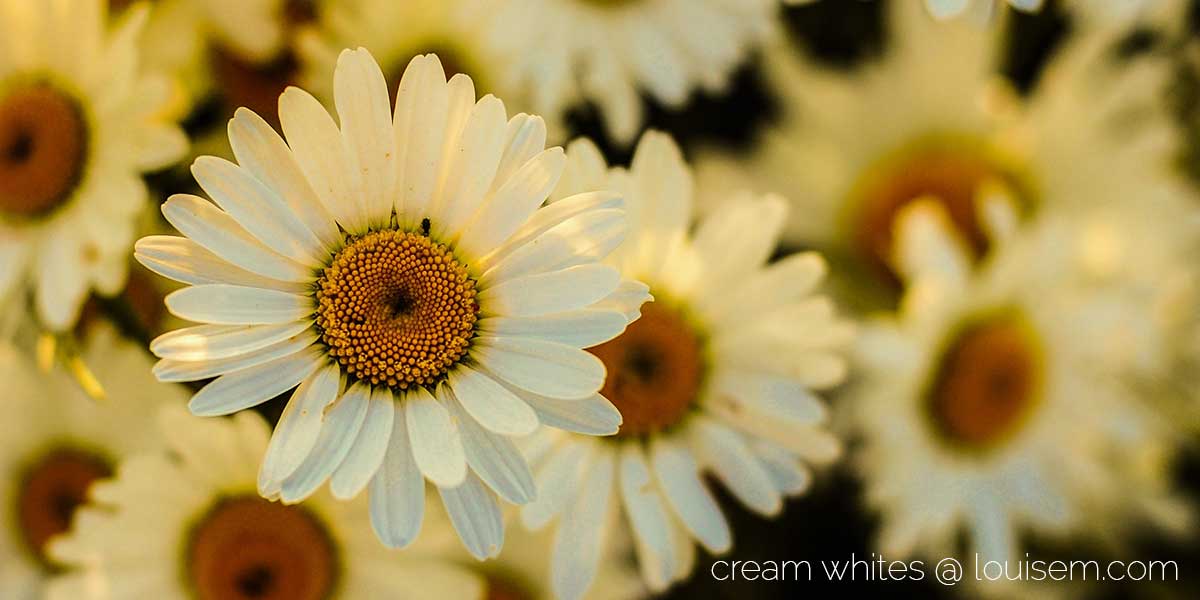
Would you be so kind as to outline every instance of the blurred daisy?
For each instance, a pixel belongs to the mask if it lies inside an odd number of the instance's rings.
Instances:
[[[530,91],[536,111],[553,120],[574,102],[591,101],[600,107],[609,134],[621,143],[632,143],[644,118],[639,92],[644,91],[658,102],[677,109],[697,87],[712,92],[723,91],[734,68],[745,60],[750,51],[773,33],[779,10],[778,0],[564,0],[472,0],[468,14],[486,24],[485,42],[511,66],[510,83]]]
[[[1171,494],[1169,459],[1172,439],[1162,419],[1124,378],[1124,365],[1108,352],[1125,338],[1114,335],[1114,318],[1099,319],[1091,304],[1105,301],[1103,289],[1076,294],[1080,264],[1068,221],[1047,220],[1019,235],[1013,231],[1011,207],[1000,201],[989,203],[986,220],[998,246],[974,275],[964,239],[957,235],[943,206],[929,199],[904,207],[897,223],[896,261],[908,284],[899,313],[865,327],[859,344],[863,379],[847,401],[864,440],[857,462],[865,478],[866,498],[882,517],[879,541],[883,554],[899,558],[918,553],[933,557],[957,555],[962,532],[980,561],[1021,559],[1021,533],[1033,533],[1052,538],[1081,533],[1112,541],[1150,524],[1181,533],[1190,527],[1190,510]]]
[[[167,166],[182,156],[188,142],[179,128],[159,115],[169,93],[166,81],[141,75],[135,45],[144,10],[131,11],[111,32],[106,27],[106,4],[98,0],[39,2],[0,0],[0,302],[9,329],[31,296],[40,326],[62,332],[73,324],[90,289],[111,296],[123,287],[128,270],[127,259],[135,218],[144,208],[148,196],[139,174]]]
[[[330,479],[333,496],[348,500],[370,485],[372,518],[379,537],[390,546],[406,546],[417,535],[423,513],[425,477],[435,484],[467,548],[480,559],[498,554],[504,530],[495,492],[512,503],[528,502],[535,493],[530,473],[509,437],[533,433],[542,413],[589,402],[604,382],[604,364],[582,349],[581,338],[619,333],[627,322],[619,313],[592,307],[618,289],[618,270],[598,262],[622,240],[626,225],[619,195],[602,191],[577,195],[540,209],[565,165],[561,148],[544,149],[545,124],[523,113],[507,120],[503,103],[489,95],[477,102],[471,79],[461,74],[448,81],[436,55],[417,56],[403,74],[393,117],[383,74],[366,49],[342,52],[334,77],[340,129],[313,96],[291,87],[278,100],[285,142],[255,113],[240,109],[230,124],[230,140],[239,165],[209,156],[196,160],[192,172],[213,201],[190,195],[174,195],[162,207],[167,219],[188,237],[152,236],[138,242],[135,256],[160,275],[193,284],[166,297],[172,314],[202,324],[169,333],[153,341],[157,377],[168,382],[215,378],[189,402],[193,414],[211,416],[235,413],[296,388],[276,428],[259,475],[259,492],[289,503],[301,501]]]
[[[769,68],[784,95],[782,105],[793,107],[778,128],[767,132],[747,167],[726,159],[701,160],[701,184],[718,207],[721,195],[735,186],[752,186],[786,194],[797,205],[785,235],[787,242],[824,249],[838,268],[839,286],[854,291],[843,295],[867,307],[892,304],[898,280],[888,260],[895,215],[907,204],[926,195],[938,197],[977,258],[987,252],[987,239],[976,217],[978,200],[993,196],[1009,197],[1022,217],[1048,206],[1105,206],[1131,203],[1165,177],[1175,144],[1171,118],[1160,97],[1170,75],[1168,62],[1145,57],[1116,63],[1112,32],[1094,32],[1069,39],[1043,73],[1031,96],[1022,103],[997,77],[994,61],[1003,40],[1002,26],[983,30],[961,22],[935,23],[913,2],[890,2],[890,46],[883,58],[848,73],[825,70],[782,46],[772,53]]]
[[[942,20],[965,17],[978,24],[986,23],[995,17],[998,10],[1006,6],[1025,13],[1037,13],[1046,4],[1045,0],[924,0],[928,11],[935,19]],[[1067,0],[1064,4],[1067,9],[1091,23],[1128,23],[1158,7],[1162,7],[1169,2],[1162,0]]]
[[[508,63],[482,45],[479,33],[480,22],[476,15],[464,10],[462,2],[395,2],[388,0],[350,0],[343,2],[322,4],[318,9],[316,22],[298,31],[296,44],[302,65],[299,83],[323,100],[331,100],[335,92],[328,77],[343,47],[365,46],[380,63],[391,90],[395,89],[401,75],[413,57],[428,53],[437,54],[448,76],[460,73],[470,76],[479,94],[492,93],[505,99],[507,107],[518,110],[528,108],[514,85],[509,84]]]
[[[97,484],[92,494],[96,504],[82,509],[73,532],[54,541],[50,552],[70,570],[50,583],[47,598],[66,600],[156,598],[230,599],[235,598],[480,598],[481,584],[468,570],[414,548],[401,554],[380,546],[372,534],[365,502],[342,503],[322,493],[297,506],[264,500],[257,494],[255,467],[267,446],[270,430],[262,418],[253,413],[242,413],[229,420],[196,420],[179,405],[160,410],[160,428],[173,454],[161,452],[138,455],[120,463],[116,478]]]
[[[277,80],[267,93],[272,104],[286,83],[277,76],[286,68],[288,19],[299,18],[303,11],[293,11],[291,5],[298,7],[305,3],[288,0],[159,0],[152,4],[148,21],[140,43],[148,69],[177,79],[183,89],[176,96],[176,109],[183,113],[212,93],[236,95],[233,106],[256,105],[245,100],[250,97],[266,95],[256,93],[266,72],[275,72],[275,76],[265,78]],[[116,8],[137,4],[129,0],[109,2]]]
[[[1014,9],[1026,12],[1038,12],[1042,7],[1045,0],[981,0],[925,0],[925,5],[929,13],[936,19],[943,20],[962,16],[968,14],[977,21],[984,22],[992,17],[998,5],[1006,4]]]
[[[741,197],[702,222],[693,236],[688,234],[692,200],[692,176],[671,138],[651,131],[639,142],[630,170],[608,169],[595,147],[585,140],[571,145],[567,170],[557,193],[569,193],[611,181],[614,188],[625,190],[634,230],[610,260],[626,277],[648,282],[653,299],[623,334],[590,349],[608,368],[603,394],[620,412],[610,417],[619,427],[615,438],[603,440],[551,431],[529,442],[527,451],[536,467],[538,499],[522,508],[523,524],[535,530],[558,518],[552,558],[552,588],[560,598],[580,598],[592,583],[620,506],[620,528],[632,531],[644,581],[657,593],[690,574],[696,541],[715,554],[731,548],[731,531],[701,475],[711,471],[747,508],[767,517],[780,513],[784,497],[805,492],[811,477],[807,462],[827,463],[839,455],[839,442],[823,429],[827,410],[815,391],[836,385],[844,378],[847,365],[838,351],[853,335],[850,325],[836,317],[830,300],[811,293],[824,274],[824,262],[814,253],[794,255],[767,266],[786,216],[782,199]],[[562,416],[560,428],[581,433],[597,433],[580,413]],[[633,307],[645,298],[630,296]]]
[[[0,421],[0,523],[0,596],[20,600],[40,598],[44,579],[62,566],[46,554],[47,543],[70,528],[76,508],[87,500],[90,484],[112,474],[116,462],[131,453],[156,450],[164,443],[153,426],[155,412],[162,404],[185,402],[187,394],[181,387],[157,383],[150,374],[151,361],[142,349],[119,338],[111,328],[98,325],[92,328],[81,358],[93,366],[107,395],[103,401],[94,400],[59,371],[45,376],[22,354],[6,346],[0,347],[0,378],[5,384],[4,404],[8,417]]]

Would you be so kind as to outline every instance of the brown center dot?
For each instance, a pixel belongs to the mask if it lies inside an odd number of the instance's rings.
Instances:
[[[112,471],[108,462],[93,454],[71,449],[58,449],[48,453],[27,471],[21,488],[17,496],[17,511],[20,528],[28,548],[45,563],[50,564],[44,552],[47,542],[56,535],[66,532],[70,527],[76,509],[86,503],[88,490],[93,482],[111,476]]]
[[[898,282],[890,266],[893,241],[893,227],[897,214],[910,203],[924,197],[931,197],[940,202],[976,257],[982,256],[987,251],[988,241],[977,217],[977,196],[985,184],[996,182],[1004,184],[1021,196],[1018,200],[1028,200],[1028,187],[1010,167],[973,144],[960,141],[938,139],[919,143],[883,160],[871,169],[855,189],[853,206],[858,206],[852,224],[855,244],[876,271],[893,283]]]
[[[705,371],[702,341],[695,331],[678,312],[660,303],[647,303],[641,307],[641,318],[634,322],[618,337],[588,350],[606,364],[607,376],[601,394],[611,401],[624,417],[618,436],[642,436],[658,432],[680,422],[696,401]]]
[[[324,525],[302,507],[285,505],[253,496],[243,496],[220,501],[194,528],[187,552],[187,574],[199,600],[318,600],[331,597],[338,574],[337,556],[331,539]]]
[[[0,212],[20,217],[30,217],[48,213],[68,199],[81,179],[84,166],[87,142],[87,130],[81,109],[73,99],[47,84],[38,83],[17,88],[0,97]]]
[[[353,239],[338,254],[319,280],[317,322],[322,331],[322,338],[345,371],[362,380],[402,389],[432,384],[465,355],[473,335],[477,314],[475,282],[447,248],[422,235],[399,231],[379,231]]]
[[[1036,401],[1042,373],[1038,352],[1031,333],[1022,323],[1011,319],[1001,319],[971,326],[956,336],[942,357],[930,390],[929,408],[933,423],[939,432],[952,443],[975,448],[986,448],[1012,434],[1030,413]]]

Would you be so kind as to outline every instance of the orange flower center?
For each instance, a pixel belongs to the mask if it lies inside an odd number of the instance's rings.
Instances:
[[[314,516],[299,506],[287,506],[251,496],[223,500],[195,526],[187,553],[189,578],[199,600],[317,600],[331,597],[339,573],[335,549],[326,529]]]
[[[319,280],[317,322],[322,331],[322,338],[344,370],[361,380],[402,389],[412,386],[432,384],[465,355],[473,335],[478,310],[474,280],[446,247],[418,234],[399,231],[379,231],[356,238],[341,250]]]
[[[680,422],[694,404],[700,391],[705,369],[702,339],[678,312],[658,303],[648,303],[642,306],[641,318],[633,323],[617,338],[590,349],[607,367],[607,376],[601,394],[611,401],[624,417],[618,436],[643,436],[661,431]]]
[[[17,517],[21,532],[28,547],[40,560],[49,565],[45,552],[46,545],[52,537],[69,530],[76,509],[87,502],[87,492],[93,482],[110,476],[112,472],[110,464],[105,460],[93,454],[72,449],[60,448],[47,453],[27,471],[22,485],[17,496]]]
[[[1021,323],[1008,318],[974,325],[958,334],[943,355],[929,394],[929,411],[936,429],[948,440],[959,445],[978,448],[991,446],[1015,432],[1030,413],[1036,402],[1042,375],[1038,352],[1030,331]]]
[[[0,96],[0,213],[21,217],[34,217],[48,213],[66,201],[81,180],[86,160],[87,128],[81,108],[72,98],[44,82],[20,87]]]
[[[855,244],[874,269],[894,284],[897,280],[890,266],[895,221],[898,213],[911,202],[926,197],[932,197],[942,204],[951,220],[977,258],[987,251],[988,241],[977,215],[977,199],[985,184],[998,183],[1019,194],[1018,200],[1028,200],[1028,188],[1009,165],[972,144],[954,140],[936,139],[922,141],[892,156],[887,157],[871,168],[855,188],[853,206],[857,207],[852,223]]]

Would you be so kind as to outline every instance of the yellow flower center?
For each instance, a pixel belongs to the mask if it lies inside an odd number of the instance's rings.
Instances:
[[[999,184],[1018,195],[1015,199],[1027,204],[1030,194],[1029,186],[1005,160],[970,140],[942,137],[920,140],[881,160],[870,168],[854,189],[850,206],[854,207],[850,225],[855,245],[874,270],[894,284],[897,280],[890,266],[895,221],[899,212],[910,203],[921,198],[932,197],[942,204],[951,220],[977,258],[987,251],[988,241],[977,215],[977,200],[987,184]]]
[[[76,509],[87,502],[87,492],[93,482],[111,476],[112,470],[109,462],[96,455],[70,448],[60,448],[48,452],[27,471],[17,496],[17,517],[20,530],[29,549],[41,561],[49,567],[50,563],[45,554],[46,545],[51,538],[69,530]]]
[[[402,389],[420,385],[431,385],[467,353],[477,317],[475,282],[447,248],[420,234],[398,231],[378,231],[353,239],[337,255],[319,280],[317,319],[324,342],[345,371],[362,380]]]
[[[71,97],[44,82],[18,87],[0,95],[0,216],[6,214],[18,217],[34,217],[48,213],[66,201],[81,180],[86,160],[87,142],[87,128],[81,108]]]
[[[194,526],[187,551],[187,575],[199,600],[318,600],[331,597],[339,572],[335,548],[326,528],[309,512],[298,506],[288,506],[252,496],[244,496],[222,500]]]
[[[705,371],[702,339],[678,312],[659,303],[648,303],[642,306],[641,318],[633,323],[619,337],[588,350],[606,364],[607,376],[601,394],[611,401],[624,417],[618,436],[642,436],[659,432],[680,422],[695,403],[699,393]]]
[[[968,327],[955,336],[943,354],[929,391],[928,409],[936,430],[953,444],[978,449],[992,446],[1015,432],[1031,413],[1037,399],[1042,376],[1038,349],[1031,331],[1022,322],[1009,318],[981,322]]]

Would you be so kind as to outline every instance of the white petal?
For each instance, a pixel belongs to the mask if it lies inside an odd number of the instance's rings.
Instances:
[[[624,208],[625,202],[618,193],[610,191],[597,191],[579,194],[554,202],[535,211],[513,235],[500,247],[478,262],[477,266],[485,270],[504,259],[510,253],[566,220],[589,211],[618,208]]]
[[[179,231],[217,256],[243,269],[271,279],[295,282],[309,282],[316,278],[315,271],[282,255],[275,252],[258,241],[230,216],[203,198],[184,194],[177,194],[170,197],[162,207],[162,212],[167,220]]]
[[[398,153],[404,163],[399,195],[397,195],[395,209],[402,227],[412,227],[428,216],[429,203],[434,194],[449,108],[449,93],[444,72],[435,55],[422,55],[412,59],[402,77],[397,95],[394,122]]]
[[[390,220],[396,183],[396,143],[387,84],[381,69],[364,48],[356,50],[343,50],[338,58],[334,79],[334,96],[342,134],[361,183],[360,202],[369,222],[375,226],[387,225]]]
[[[325,208],[307,180],[287,145],[266,121],[249,109],[239,107],[229,125],[229,137],[231,146],[239,165],[273,190],[283,199],[295,214],[326,248],[334,247],[341,239],[333,215]]]
[[[508,180],[546,150],[546,128],[544,120],[539,116],[520,113],[508,120],[505,149],[496,173],[495,182],[496,187],[506,184]]]
[[[504,260],[494,265],[480,279],[481,287],[486,288],[496,283],[538,273],[544,273],[599,261],[606,257],[624,240],[627,227],[624,210],[606,209],[589,212],[564,221],[508,255]]]
[[[578,348],[541,340],[514,338],[493,338],[480,336],[475,339],[476,346],[471,349],[472,358],[488,372],[517,387],[534,393],[555,398],[576,399],[588,397],[600,390],[604,383],[605,371],[603,363],[595,356]]]
[[[482,335],[492,337],[509,337],[534,338],[563,344],[579,348],[589,348],[613,339],[623,332],[627,323],[624,314],[611,310],[581,309],[573,311],[533,317],[487,317],[476,322],[476,330]]]
[[[171,293],[164,299],[171,313],[181,318],[197,322],[234,325],[275,324],[300,320],[311,316],[313,309],[313,298],[267,289],[242,287],[224,284],[209,284],[187,287]]]
[[[710,553],[719,554],[727,551],[731,546],[732,541],[730,529],[716,502],[700,477],[699,467],[689,452],[674,441],[659,436],[653,441],[650,449],[651,459],[657,479],[671,508],[691,534],[704,545]]]
[[[185,361],[195,361],[220,359],[256,351],[296,335],[311,327],[311,321],[304,320],[272,325],[202,325],[184,328],[166,333],[153,340],[150,345],[150,351],[159,357]]]
[[[778,489],[784,494],[797,495],[807,490],[811,484],[812,474],[801,462],[798,458],[782,447],[764,440],[754,440],[751,444],[751,449],[765,468]]]
[[[439,487],[453,487],[462,483],[467,474],[467,466],[458,428],[441,402],[422,388],[418,388],[405,399],[406,422],[414,457],[422,473]]]
[[[597,445],[587,441],[575,440],[568,440],[554,447],[547,461],[538,470],[535,477],[537,496],[529,503],[521,507],[521,519],[524,526],[531,530],[539,530],[564,511],[579,492],[580,486]]]
[[[277,194],[244,170],[224,159],[210,156],[203,156],[196,159],[191,170],[198,183],[209,195],[217,205],[231,216],[247,231],[266,246],[278,253],[302,264],[312,267],[322,264],[327,254],[321,242],[295,215],[288,206]]]
[[[725,404],[731,411],[752,413],[755,417],[775,421],[781,426],[811,426],[821,424],[827,420],[828,412],[822,402],[805,387],[794,380],[770,375],[726,371],[716,375],[712,384],[714,392],[706,401]]]
[[[383,387],[373,389],[365,421],[346,457],[333,473],[330,483],[331,492],[338,499],[348,500],[358,495],[379,469],[388,448],[394,420],[395,405],[391,391]]]
[[[525,459],[512,441],[482,428],[467,413],[461,403],[453,400],[446,404],[452,416],[459,423],[466,460],[471,469],[492,489],[505,499],[515,504],[526,504],[536,496],[533,478]]]
[[[664,565],[672,565],[675,561],[670,533],[670,517],[663,506],[661,498],[639,444],[623,444],[618,456],[618,468],[621,497],[635,537],[647,550],[646,557]]]
[[[255,351],[226,358],[196,361],[181,361],[173,359],[163,359],[154,365],[152,372],[159,381],[168,382],[182,382],[202,380],[238,371],[291,355],[308,347],[317,341],[317,334],[311,330],[306,330],[292,337]]]
[[[378,537],[386,546],[393,548],[404,548],[417,538],[423,520],[425,492],[424,478],[414,460],[403,410],[395,410],[392,431],[383,464],[372,480],[369,492],[369,501],[372,526]]]
[[[258,473],[258,490],[262,493],[271,491],[298,468],[315,444],[321,431],[324,409],[336,399],[339,385],[340,370],[336,364],[330,364],[318,370],[300,384],[285,407],[272,435]]]
[[[483,560],[498,556],[503,545],[504,537],[504,526],[500,509],[493,495],[479,479],[472,474],[465,479],[460,486],[450,488],[440,487],[438,489],[447,512],[456,531],[468,550],[476,559]]]
[[[616,434],[623,420],[621,413],[611,402],[598,393],[582,399],[566,400],[556,399],[518,391],[518,395],[535,410],[541,423],[546,426],[571,432],[594,436],[604,436]]]
[[[500,282],[481,291],[477,297],[482,315],[529,316],[561,312],[583,308],[600,300],[615,290],[620,280],[619,272],[610,266],[599,264],[586,264],[552,272],[535,274]]]
[[[527,404],[493,379],[461,364],[449,374],[448,382],[454,396],[474,421],[488,430],[503,435],[528,435],[538,428],[539,422],[536,414]]]
[[[156,235],[140,239],[135,245],[134,257],[148,269],[167,278],[184,283],[197,285],[215,283],[221,283],[293,292],[302,292],[308,289],[308,284],[273,279],[256,274],[228,262],[188,238]]]
[[[787,211],[787,204],[779,197],[768,197],[763,199],[728,203],[701,222],[692,241],[704,264],[708,280],[722,283],[743,278],[762,267],[775,249],[782,230]]]
[[[219,377],[195,394],[189,403],[189,408],[196,416],[217,416],[229,414],[255,406],[292,388],[309,376],[325,359],[324,352],[311,345],[304,350],[280,359]]]
[[[505,180],[499,189],[492,193],[478,213],[462,234],[457,245],[460,251],[466,256],[485,256],[503,243],[526,221],[546,198],[557,182],[562,170],[565,159],[561,148],[556,147],[547,149],[526,163],[511,177]]]
[[[602,555],[613,487],[613,455],[608,449],[602,449],[589,470],[574,506],[564,516],[556,533],[552,551],[551,564],[552,588],[557,596],[565,600],[575,600],[582,598],[593,582]]]
[[[711,468],[724,485],[746,506],[763,515],[775,515],[782,509],[782,500],[769,476],[736,432],[711,420],[700,418],[691,426],[692,446],[701,463]]]
[[[626,321],[630,323],[640,318],[640,308],[647,302],[653,301],[653,297],[649,292],[649,286],[639,281],[623,280],[611,294],[590,307],[595,310],[612,310],[622,313]]]
[[[485,194],[491,186],[502,154],[506,133],[506,117],[503,102],[488,94],[476,103],[463,127],[462,135],[451,149],[447,163],[442,166],[447,170],[437,202],[431,213],[435,218],[432,226],[435,235],[444,239],[456,240],[463,227],[470,221],[482,203]]]
[[[279,98],[279,114],[282,127],[288,143],[308,182],[326,208],[347,231],[357,234],[365,232],[367,223],[357,191],[359,187],[357,175],[352,169],[337,125],[319,102],[308,93],[295,87],[288,87]]]
[[[368,386],[356,382],[341,396],[325,415],[318,439],[301,465],[281,484],[280,497],[284,502],[293,503],[302,501],[316,491],[345,459],[365,421],[368,412],[371,391]]]

